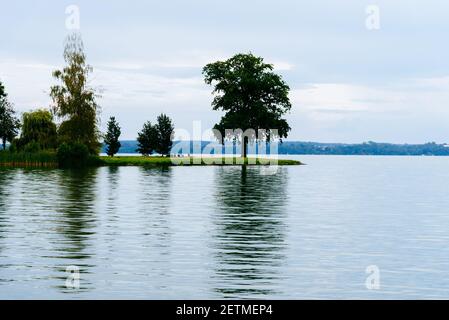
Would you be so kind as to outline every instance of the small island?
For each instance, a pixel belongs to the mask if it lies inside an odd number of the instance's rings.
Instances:
[[[8,98],[4,87],[0,81],[0,137],[3,149],[0,153],[0,166],[27,167],[61,167],[66,168],[96,166],[202,166],[255,165],[259,166],[278,165],[301,165],[300,161],[277,159],[277,148],[271,148],[271,143],[279,141],[287,137],[291,128],[282,116],[290,111],[289,88],[280,75],[273,72],[273,65],[265,63],[263,59],[252,54],[238,54],[225,61],[218,61],[207,65],[203,68],[204,82],[213,87],[212,109],[223,113],[221,120],[211,130],[222,147],[228,142],[234,147],[240,146],[242,152],[230,154],[222,152],[223,148],[218,147],[203,154],[192,156],[193,152],[189,149],[180,151],[173,144],[175,129],[172,119],[162,112],[154,123],[147,120],[137,138],[137,151],[142,156],[117,156],[121,146],[120,140],[121,128],[115,117],[109,117],[106,134],[99,131],[100,115],[100,108],[97,102],[100,93],[89,85],[89,77],[94,68],[87,64],[81,35],[75,33],[67,37],[64,55],[66,65],[63,69],[54,71],[53,76],[58,83],[50,88],[51,108],[40,108],[23,114],[20,121]],[[248,156],[248,146],[263,145],[252,158]],[[100,151],[105,145],[107,156],[101,156]],[[264,153],[268,144],[273,154]]]
[[[219,159],[215,158],[205,158],[185,157],[181,159],[183,162],[179,164],[175,164],[169,157],[147,157],[123,156],[111,157],[101,156],[99,164],[109,166],[206,166],[216,166],[239,165],[270,165],[269,159],[257,159],[253,163],[246,157],[243,164],[243,158],[235,158],[227,159],[223,158]],[[301,161],[280,159],[281,160],[277,160],[277,165],[301,165]]]

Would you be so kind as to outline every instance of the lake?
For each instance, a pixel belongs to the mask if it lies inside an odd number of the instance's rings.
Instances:
[[[274,174],[261,167],[176,167],[169,168],[109,167],[81,170],[0,169],[0,299],[209,299],[253,298],[260,299],[382,299],[449,298],[449,158],[428,157],[292,156],[308,164],[304,166],[281,167]]]

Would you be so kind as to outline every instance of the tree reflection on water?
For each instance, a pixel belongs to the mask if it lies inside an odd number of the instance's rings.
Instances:
[[[276,175],[264,175],[261,167],[225,167],[217,169],[217,188],[216,195],[217,209],[213,217],[216,229],[213,235],[214,251],[216,266],[214,280],[218,280],[214,290],[221,294],[223,298],[248,297],[255,297],[275,294],[279,288],[277,284],[282,276],[279,272],[285,258],[286,216],[285,212],[287,175],[285,170],[281,168]]]
[[[63,291],[67,290],[64,279],[67,278],[66,267],[73,265],[79,267],[82,274],[88,274],[92,265],[88,264],[93,255],[93,249],[91,243],[95,235],[96,220],[95,207],[97,195],[97,185],[96,180],[99,169],[91,168],[90,169],[68,170],[60,170],[58,177],[58,189],[59,193],[57,198],[56,209],[57,213],[56,230],[62,237],[55,241],[53,245],[57,247],[53,250],[58,253],[54,258],[66,260],[56,266],[60,285],[56,286]],[[89,284],[84,280],[81,291],[89,290]]]

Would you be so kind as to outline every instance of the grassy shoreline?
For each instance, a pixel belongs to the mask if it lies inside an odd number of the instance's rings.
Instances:
[[[0,151],[0,167],[34,167],[53,168],[58,167],[57,157],[55,152],[49,152],[45,151],[33,153],[28,153],[24,152],[16,153],[5,151]]]
[[[161,166],[165,167],[170,166],[234,166],[238,165],[259,166],[270,165],[269,159],[263,159],[247,158],[243,161],[241,157],[227,158],[207,158],[191,157],[175,158],[178,163],[174,163],[170,157],[159,157],[153,156],[149,157],[137,156],[116,156],[114,157],[101,156],[89,158],[89,167],[113,166]],[[47,151],[34,153],[14,153],[6,151],[0,151],[0,167],[18,167],[55,168],[59,166],[56,152]],[[303,164],[299,161],[278,159],[277,164],[282,166],[299,165]]]

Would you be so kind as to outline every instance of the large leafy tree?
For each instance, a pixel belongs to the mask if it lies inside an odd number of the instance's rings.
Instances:
[[[42,109],[35,111],[24,113],[22,117],[22,130],[20,138],[16,142],[16,146],[20,149],[27,149],[27,145],[31,147],[31,144],[38,149],[43,150],[57,148],[57,127],[53,120],[53,115],[47,110]]]
[[[281,117],[291,109],[291,105],[288,94],[290,89],[281,76],[273,72],[273,65],[265,63],[263,59],[252,54],[238,54],[225,61],[220,61],[206,65],[203,70],[206,83],[214,86],[213,94],[215,95],[212,105],[214,110],[219,110],[225,113],[220,122],[213,128],[219,132],[222,139],[229,138],[239,138],[225,131],[240,129],[244,132],[251,128],[256,134],[243,137],[242,146],[242,156],[246,158],[248,141],[261,140],[270,140],[276,138],[286,138],[291,129],[286,120]],[[256,135],[261,130],[266,130],[267,134],[262,137]],[[269,132],[274,129],[278,131],[277,137]]]
[[[53,100],[53,111],[62,121],[59,129],[58,134],[62,143],[80,143],[86,145],[91,153],[98,153],[100,145],[99,140],[100,135],[98,127],[98,119],[99,107],[95,99],[99,97],[94,88],[89,86],[88,77],[93,70],[91,66],[86,63],[86,57],[82,40],[79,35],[73,33],[67,40],[64,52],[64,58],[67,66],[60,70],[53,71],[54,78],[58,80],[61,84],[51,87],[50,95]]]
[[[117,121],[116,121],[115,117],[110,117],[110,119],[107,125],[108,127],[107,132],[105,136],[104,143],[106,144],[107,148],[106,147],[106,152],[108,156],[113,157],[119,150],[121,146],[121,143],[119,142],[119,138],[121,134],[121,129]]]
[[[161,114],[157,119],[157,123],[156,127],[158,134],[158,141],[156,151],[160,154],[165,156],[170,154],[172,147],[173,141],[172,143],[174,128],[173,123],[171,119],[165,114]]]
[[[151,155],[155,152],[158,147],[159,137],[158,133],[158,129],[154,126],[149,121],[144,124],[142,131],[138,133],[137,141],[138,143],[138,147],[136,151],[145,156]]]
[[[12,142],[17,135],[20,127],[20,120],[16,117],[16,113],[11,103],[8,101],[6,93],[4,87],[0,82],[0,139],[2,142],[2,147],[4,151],[6,148],[6,142]]]

